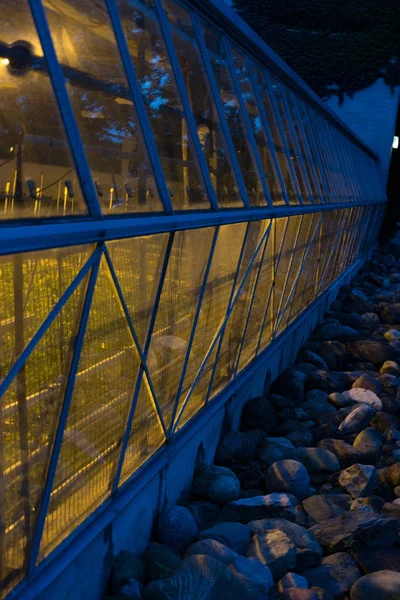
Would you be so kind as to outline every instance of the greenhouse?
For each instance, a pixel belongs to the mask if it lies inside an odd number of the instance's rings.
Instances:
[[[111,502],[149,460],[157,461],[158,453],[235,382],[295,320],[374,244],[385,209],[385,189],[377,158],[268,47],[252,40],[248,30],[228,19],[212,0],[189,3],[161,0],[0,0],[2,11],[0,46],[0,131],[0,273],[0,587],[2,599],[25,578],[33,577],[41,564],[79,526],[107,502]]]

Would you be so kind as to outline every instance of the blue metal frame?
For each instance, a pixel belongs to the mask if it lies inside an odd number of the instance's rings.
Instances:
[[[182,103],[184,113],[194,148],[195,153],[199,164],[204,186],[212,208],[219,211],[219,207],[215,191],[212,184],[209,171],[198,135],[195,120],[191,109],[187,90],[182,75],[174,44],[171,35],[167,17],[161,2],[161,0],[154,0],[154,4],[159,21],[161,31],[174,74],[175,80]]]
[[[207,75],[219,119],[219,123],[227,145],[228,153],[233,169],[233,173],[237,183],[241,198],[245,207],[249,209],[250,206],[245,185],[242,176],[236,153],[225,116],[218,87],[208,53],[202,30],[196,13],[191,12],[193,27],[200,52],[201,57],[204,68]]]
[[[36,524],[28,565],[28,577],[36,565],[39,553],[42,536],[57,468],[58,461],[72,398],[76,375],[82,349],[88,320],[102,255],[101,246],[97,250],[89,279],[86,295],[71,363],[65,390],[64,398],[58,422],[44,489]]]
[[[239,104],[239,110],[247,139],[248,142],[254,169],[263,190],[264,196],[269,207],[273,206],[271,197],[266,180],[263,167],[261,162],[253,129],[244,103],[243,96],[238,79],[231,52],[231,48],[228,40],[226,36],[222,36],[222,43],[230,75]]]
[[[162,292],[165,278],[175,237],[174,232],[170,232],[159,280],[149,324],[143,351],[143,362],[147,361],[148,354]],[[136,384],[124,434],[121,443],[121,447],[120,454],[114,478],[112,492],[114,495],[118,488],[120,478],[124,459],[129,440],[133,420],[137,402],[143,378],[144,368],[143,364],[141,364],[137,378]],[[161,421],[164,432],[167,440],[167,429],[162,416]]]
[[[154,175],[161,201],[167,214],[170,214],[174,212],[170,196],[156,145],[151,128],[146,109],[137,80],[135,71],[124,34],[117,7],[114,0],[105,0],[111,23],[113,28],[125,73],[135,107],[137,115],[142,131],[147,151],[148,157],[152,166]]]
[[[90,216],[99,219],[104,219],[92,179],[89,166],[79,131],[75,119],[66,88],[63,72],[56,55],[47,21],[41,0],[29,0],[29,4],[33,19],[37,29],[44,55],[48,65],[49,70],[49,74],[57,101],[64,128],[70,147],[74,149],[72,155],[75,167],[83,194],[87,204]]]

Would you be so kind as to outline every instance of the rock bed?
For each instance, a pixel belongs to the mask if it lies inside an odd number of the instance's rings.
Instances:
[[[222,437],[216,453],[214,465],[201,467],[195,474],[190,498],[184,505],[162,512],[158,520],[155,539],[140,558],[127,551],[121,552],[114,561],[109,588],[110,596],[115,599],[182,600],[325,600],[349,598],[353,600],[400,600],[400,260],[391,253],[380,250],[362,271],[352,287],[343,287],[325,319],[302,349],[295,364],[273,383],[268,397],[253,398],[243,408],[240,432],[229,432]]]

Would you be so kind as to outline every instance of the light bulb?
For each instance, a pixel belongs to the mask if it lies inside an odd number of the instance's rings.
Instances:
[[[1,64],[5,66],[9,65],[10,63],[9,59],[7,58],[2,58],[1,60]]]

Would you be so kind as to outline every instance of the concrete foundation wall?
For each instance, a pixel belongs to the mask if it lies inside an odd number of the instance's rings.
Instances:
[[[239,427],[240,417],[243,406],[249,399],[266,391],[274,379],[291,365],[297,354],[338,294],[340,286],[351,281],[363,262],[357,261],[331,288],[312,305],[270,345],[255,363],[247,368],[241,382],[234,389],[230,386],[193,420],[183,433],[160,451],[148,468],[144,467],[126,486],[118,498],[105,504],[44,562],[34,580],[27,579],[8,597],[20,600],[101,600],[106,592],[112,558],[124,548],[140,555],[144,551],[151,537],[155,519],[161,507],[174,505],[189,492],[196,462],[200,458],[211,464],[222,432]]]

